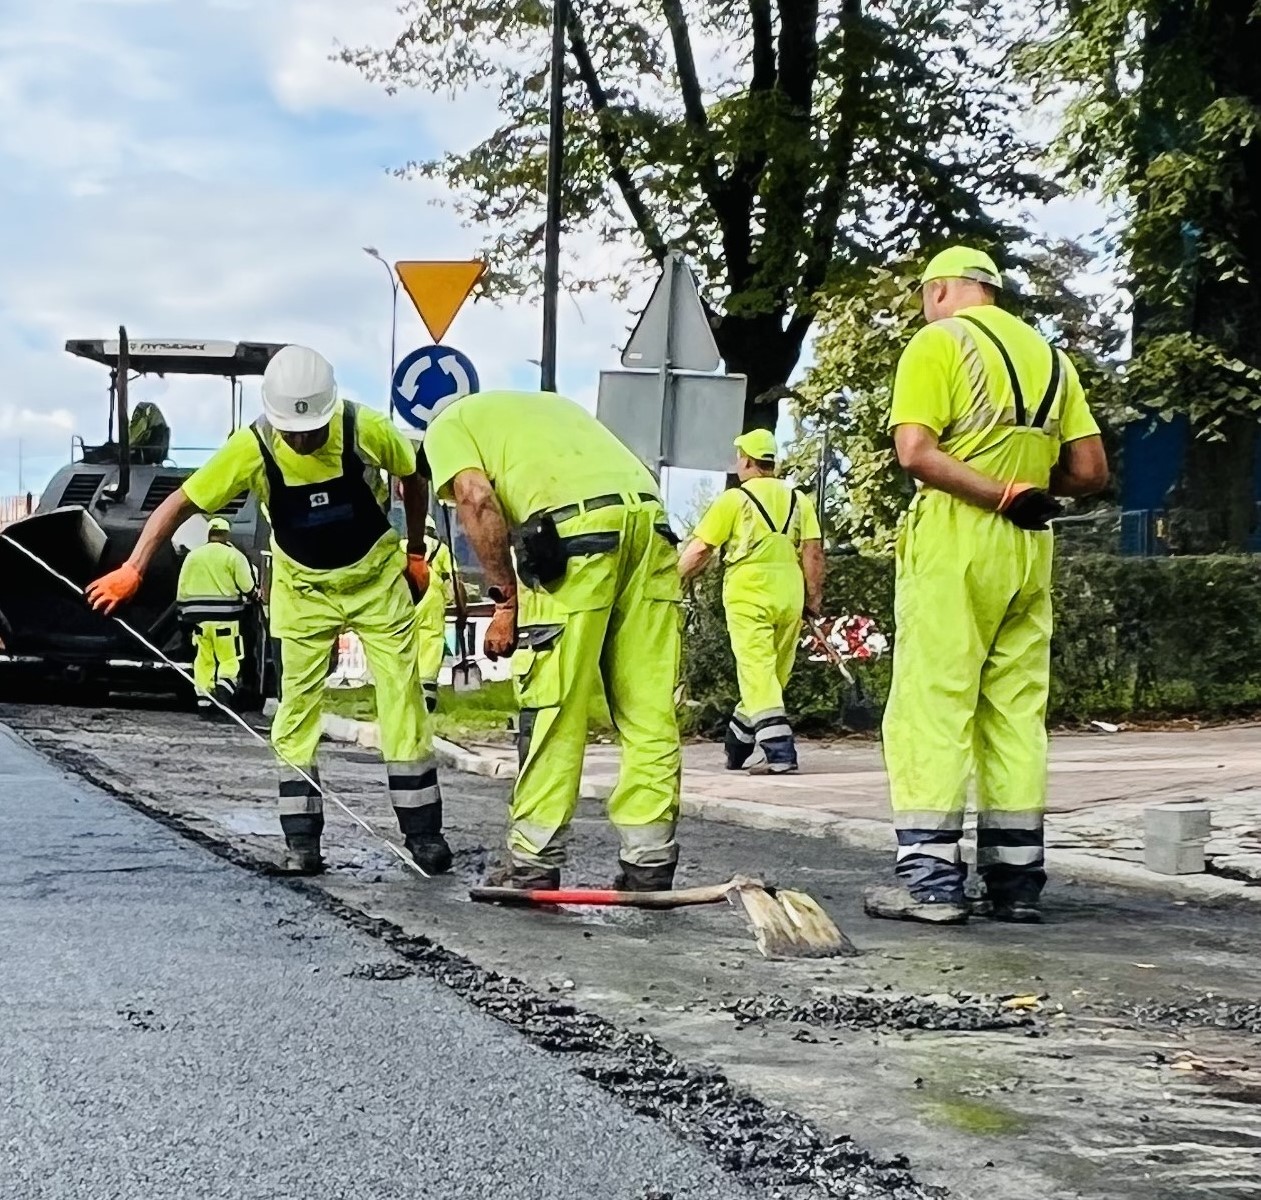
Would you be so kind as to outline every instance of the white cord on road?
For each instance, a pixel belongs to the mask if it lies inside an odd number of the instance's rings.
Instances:
[[[403,864],[425,879],[431,878],[406,852],[372,826],[368,821],[352,810],[336,795],[324,787],[305,770],[288,761],[240,715],[212,695],[205,695],[206,699],[262,745],[271,750],[283,764],[302,778],[323,799],[331,802],[371,836],[384,843]],[[107,615],[143,646],[165,663],[196,689],[193,677],[133,627],[119,617]],[[13,546],[76,594],[86,600],[86,594],[81,587],[57,571],[22,544],[7,534],[0,533],[0,539]]]

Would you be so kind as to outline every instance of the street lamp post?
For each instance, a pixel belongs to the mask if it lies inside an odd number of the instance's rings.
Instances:
[[[396,351],[398,280],[392,267],[375,247],[367,246],[362,248],[367,255],[380,263],[386,269],[392,290],[392,308],[390,350],[390,375],[387,390],[387,400],[389,415],[393,417],[393,375],[397,364]]]
[[[560,228],[562,216],[561,192],[563,173],[564,66],[565,38],[570,0],[553,0],[550,75],[549,128],[546,195],[542,349],[540,357],[542,391],[556,391],[557,315],[559,276]]]

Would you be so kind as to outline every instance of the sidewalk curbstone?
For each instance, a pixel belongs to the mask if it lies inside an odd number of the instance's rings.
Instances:
[[[685,791],[681,798],[681,815],[693,819],[726,823],[757,830],[772,830],[819,838],[832,838],[852,848],[888,852],[892,864],[894,843],[891,825],[871,818],[842,816],[802,807],[705,796]],[[1218,901],[1232,900],[1261,905],[1261,889],[1252,883],[1211,875],[1168,875],[1153,873],[1140,863],[1052,845],[1048,850],[1048,864],[1053,880],[1099,884],[1162,894],[1176,900]],[[435,753],[441,765],[450,769],[490,778],[513,779],[517,772],[515,761],[478,753],[435,737]],[[325,716],[324,733],[331,740],[379,748],[376,724]],[[605,803],[613,789],[611,782],[583,777],[580,789],[581,798]]]

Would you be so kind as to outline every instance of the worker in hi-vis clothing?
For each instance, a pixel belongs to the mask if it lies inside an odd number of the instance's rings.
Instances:
[[[685,582],[701,572],[718,549],[724,562],[723,600],[741,699],[730,720],[725,740],[727,769],[757,773],[785,773],[797,770],[797,753],[783,698],[800,642],[803,617],[819,615],[825,570],[819,521],[811,500],[775,476],[777,447],[772,432],[758,428],[736,439],[738,487],[725,491],[705,512],[680,558],[679,571]]]
[[[446,650],[446,613],[448,605],[454,603],[456,582],[449,547],[440,539],[433,517],[429,516],[426,521],[424,554],[430,568],[430,584],[416,607],[418,654],[418,669],[427,710],[432,713],[437,705],[439,675]]]
[[[243,654],[240,621],[243,606],[254,598],[257,584],[248,558],[229,541],[230,523],[223,517],[212,517],[207,526],[207,542],[188,552],[181,566],[177,587],[177,605],[182,621],[193,626],[193,675],[199,711],[212,712],[211,694],[223,704],[232,705],[238,689]]]
[[[896,631],[892,687],[882,726],[898,845],[896,874],[900,887],[869,889],[865,907],[874,916],[959,924],[968,918],[960,843],[969,782],[975,774],[977,795],[977,861],[993,918],[1037,922],[1044,883],[1043,817],[1045,804],[1053,535],[1047,522],[1061,511],[1055,496],[1083,496],[1103,489],[1109,477],[1105,452],[1074,366],[1032,327],[995,305],[1003,281],[989,255],[957,246],[934,257],[921,277],[925,326],[911,340],[897,365],[890,420],[899,462],[919,485],[899,536],[896,558]]]
[[[318,783],[316,760],[325,677],[336,638],[347,629],[358,634],[375,681],[376,703],[391,800],[409,853],[426,874],[449,870],[452,855],[441,831],[441,795],[418,673],[413,587],[422,594],[429,584],[429,565],[422,554],[406,555],[387,517],[388,487],[383,471],[400,478],[408,531],[418,546],[423,541],[427,490],[417,473],[415,450],[382,414],[339,399],[332,367],[321,355],[303,346],[285,346],[274,355],[262,378],[263,417],[239,431],[152,514],[126,564],[89,586],[93,606],[108,612],[134,596],[154,552],[193,511],[215,512],[247,488],[264,504],[272,529],[273,572],[270,593],[270,627],[281,648],[281,695],[270,735],[281,764],[280,817],[288,848],[287,868],[306,874],[321,870],[322,798],[303,774]]]
[[[421,463],[440,498],[454,500],[462,526],[484,570],[495,612],[485,636],[485,652],[492,660],[510,655],[519,706],[519,772],[512,795],[507,864],[491,878],[498,884],[525,888],[557,886],[565,859],[566,834],[576,808],[591,701],[603,693],[621,741],[621,770],[606,809],[620,840],[618,887],[637,891],[671,888],[676,866],[681,749],[674,700],[680,657],[681,603],[676,547],[654,477],[629,449],[582,407],[556,394],[492,391],[438,402],[421,444]]]

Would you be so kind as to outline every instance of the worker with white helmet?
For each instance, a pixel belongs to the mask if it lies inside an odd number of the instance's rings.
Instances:
[[[199,710],[210,714],[212,694],[222,703],[231,705],[237,696],[242,660],[241,618],[256,590],[256,582],[248,557],[230,541],[230,522],[218,515],[208,522],[206,543],[189,551],[181,564],[176,599],[182,623],[192,626],[194,651],[193,674]]]
[[[286,867],[302,874],[321,870],[322,800],[307,778],[318,781],[316,762],[325,675],[338,634],[350,628],[358,634],[375,679],[377,707],[390,796],[409,853],[427,874],[448,871],[452,855],[441,831],[441,796],[418,674],[414,598],[429,586],[429,566],[423,554],[406,554],[387,517],[388,487],[383,472],[400,478],[408,534],[416,547],[424,541],[427,490],[417,475],[415,451],[384,415],[338,398],[332,365],[312,349],[289,345],[276,353],[262,377],[263,418],[238,432],[151,515],[127,563],[88,587],[93,606],[108,612],[135,596],[154,553],[193,511],[213,513],[248,488],[265,506],[272,529],[274,568],[270,596],[270,631],[281,643],[281,699],[272,727],[272,743],[281,761],[280,814],[288,848]]]

